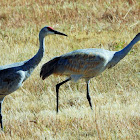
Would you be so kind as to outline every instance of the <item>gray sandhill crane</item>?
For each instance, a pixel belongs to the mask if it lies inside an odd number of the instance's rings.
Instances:
[[[86,49],[82,49],[76,50],[60,56],[58,57],[56,57],[51,60],[43,65],[40,72],[40,78],[41,76],[43,80],[52,74],[63,75],[67,76],[68,78],[64,81],[56,85],[56,101],[57,103],[56,110],[58,113],[58,105],[59,91],[59,87],[65,83],[71,80],[75,81],[75,82],[82,78],[84,78],[86,82],[87,86],[87,99],[92,110],[91,97],[90,99],[89,88],[89,79],[95,77],[99,75],[106,69],[112,68],[114,66],[122,59],[126,56],[136,42],[137,43],[140,39],[140,33],[138,33],[135,37],[126,47],[119,51],[108,51],[110,50],[92,48]]]
[[[31,74],[33,71],[37,66],[41,60],[44,54],[44,40],[45,36],[50,35],[56,34],[60,35],[67,36],[66,34],[59,32],[48,26],[46,26],[40,30],[39,35],[39,42],[40,44],[39,49],[35,56],[34,56],[30,59],[26,61],[21,62],[8,65],[2,66],[0,66],[0,119],[1,127],[3,130],[2,118],[2,114],[1,110],[2,104],[3,101],[5,96],[17,90],[22,84]]]

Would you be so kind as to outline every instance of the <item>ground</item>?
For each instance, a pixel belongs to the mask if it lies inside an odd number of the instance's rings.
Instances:
[[[45,26],[48,25],[59,31],[68,35],[68,37],[58,36],[50,36],[45,38],[45,54],[42,60],[29,79],[25,81],[25,82],[21,88],[6,97],[3,103],[2,110],[3,114],[4,132],[0,131],[0,140],[14,140],[23,139],[44,140],[59,139],[64,140],[68,139],[71,140],[116,139],[136,139],[136,140],[140,139],[140,98],[139,94],[140,88],[139,84],[140,82],[140,42],[137,43],[126,57],[112,69],[106,71],[98,77],[91,79],[90,86],[90,91],[93,107],[93,112],[90,108],[86,96],[86,85],[84,80],[81,80],[77,83],[69,82],[60,88],[60,93],[59,108],[60,112],[56,115],[56,100],[55,85],[65,79],[65,77],[51,76],[42,82],[39,76],[41,66],[46,62],[52,58],[77,49],[88,48],[102,48],[115,51],[120,50],[128,44],[140,30],[140,2],[137,0],[105,0],[95,0],[97,1],[89,0],[34,0],[1,0],[0,5],[0,59],[1,57],[0,65],[5,65],[26,60],[32,57],[37,51],[39,46],[38,35],[40,29]]]

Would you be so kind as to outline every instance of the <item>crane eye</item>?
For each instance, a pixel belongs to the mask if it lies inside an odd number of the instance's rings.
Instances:
[[[51,27],[48,27],[46,28],[50,31],[51,31],[55,30]]]

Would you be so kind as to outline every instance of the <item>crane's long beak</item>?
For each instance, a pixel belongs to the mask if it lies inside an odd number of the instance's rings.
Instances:
[[[66,34],[59,32],[55,30],[54,29],[54,33],[59,35],[68,36]]]

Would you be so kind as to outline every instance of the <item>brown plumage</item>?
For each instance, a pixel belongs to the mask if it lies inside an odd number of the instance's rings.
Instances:
[[[61,57],[57,57],[53,59],[43,65],[41,69],[40,75],[40,77],[41,75],[43,80],[52,74],[55,73],[56,67],[57,67],[57,63],[60,58]]]
[[[72,52],[56,57],[45,64],[43,66],[41,70],[40,76],[41,76],[43,80],[47,77],[52,74],[64,75],[70,78],[56,85],[57,106],[57,113],[58,111],[58,99],[59,87],[63,84],[70,80],[78,81],[79,79],[84,78],[87,84],[87,98],[91,108],[92,109],[91,99],[89,93],[89,79],[95,77],[99,75],[106,69],[114,67],[118,62],[126,56],[136,42],[137,43],[140,39],[140,33],[138,33],[134,38],[126,47],[119,51],[111,51],[103,49],[95,49],[91,48],[87,49],[82,49],[76,50]]]

